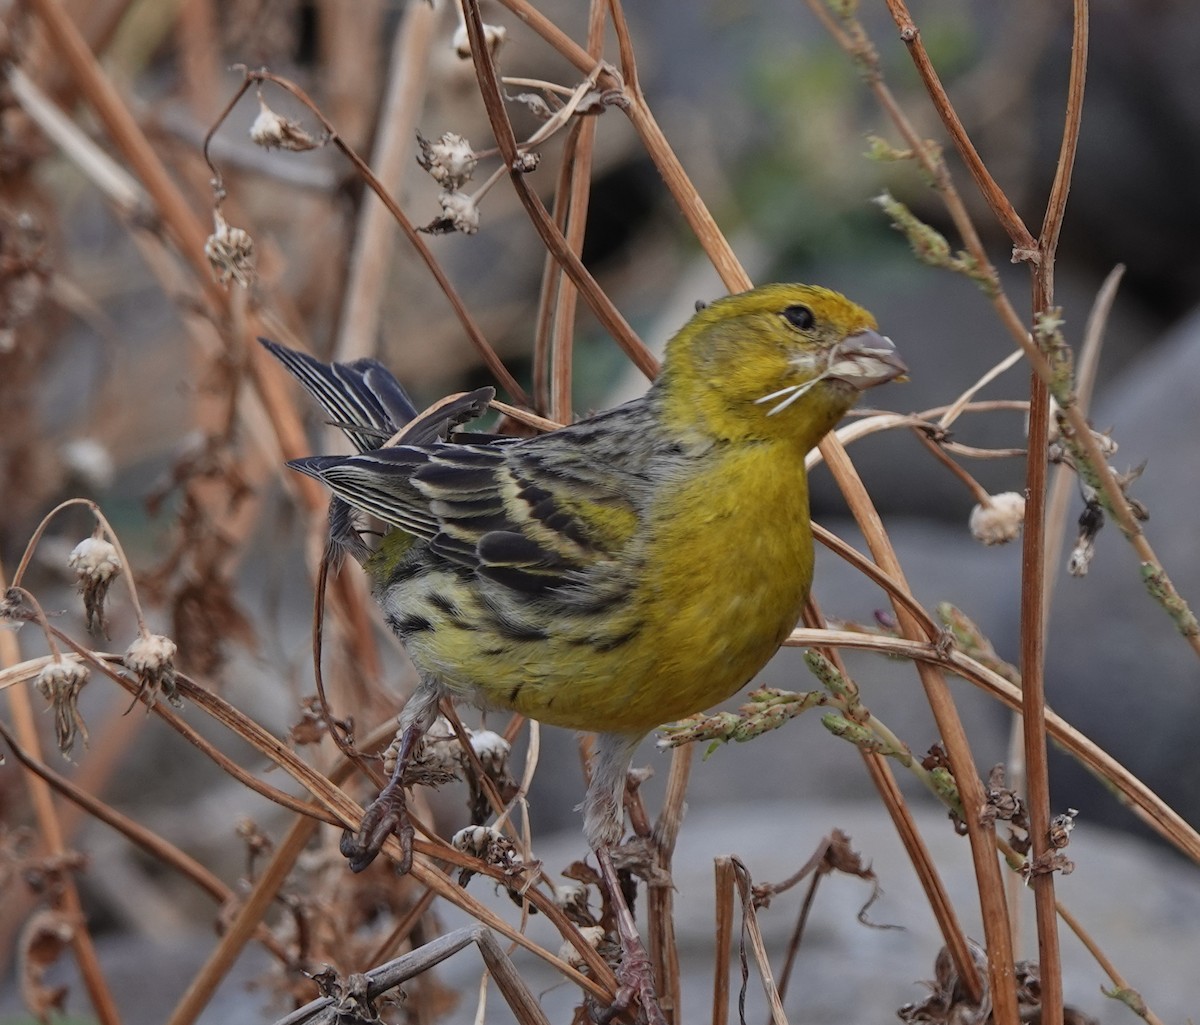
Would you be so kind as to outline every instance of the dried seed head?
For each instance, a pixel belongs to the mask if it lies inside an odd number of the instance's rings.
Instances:
[[[509,743],[500,735],[490,730],[471,732],[470,739],[471,746],[487,774],[493,778],[506,773],[511,749]]]
[[[245,289],[254,281],[254,245],[251,237],[245,230],[227,225],[219,210],[214,210],[214,231],[205,242],[205,253],[216,280],[223,285],[232,280]]]
[[[470,180],[477,163],[477,158],[466,138],[451,132],[445,132],[437,142],[431,142],[418,133],[417,138],[420,149],[417,159],[418,163],[442,187],[451,190],[458,190]]]
[[[506,40],[507,30],[502,26],[485,24],[483,25],[485,45],[493,59]],[[453,48],[459,58],[465,60],[471,58],[471,49],[468,31],[465,24],[460,24],[454,34],[452,41]]]
[[[451,723],[445,716],[439,716],[423,736],[420,757],[421,761],[453,773],[457,772],[461,764],[461,748]]]
[[[577,969],[584,967],[586,963],[580,953],[571,942],[563,942],[558,953],[559,958]],[[605,938],[605,931],[603,927],[598,925],[587,925],[581,927],[579,931],[584,940],[595,950]]]
[[[278,148],[296,152],[302,152],[316,148],[319,144],[297,121],[282,116],[271,109],[259,95],[260,111],[250,129],[250,136],[253,142],[268,149]]]
[[[116,547],[104,538],[90,537],[77,544],[68,557],[68,564],[74,571],[80,583],[80,590],[83,595],[88,628],[91,632],[103,632],[105,628],[104,605],[110,585],[121,570],[121,563]]]
[[[88,743],[88,732],[84,721],[78,710],[78,696],[88,677],[88,670],[82,663],[68,660],[57,660],[49,663],[41,670],[36,680],[37,689],[50,704],[54,712],[57,745],[63,757],[69,757],[77,737],[81,738],[85,748]]]
[[[451,229],[469,235],[476,233],[479,226],[479,211],[474,199],[469,195],[456,191],[448,191],[440,194],[439,201],[443,211],[443,219]]]
[[[1066,847],[1069,843],[1071,833],[1075,827],[1075,819],[1078,814],[1077,809],[1069,808],[1065,813],[1054,816],[1050,821],[1048,838],[1050,844],[1053,848],[1060,849]]]
[[[588,905],[588,887],[581,882],[573,881],[555,887],[554,900],[556,904],[572,922],[581,927],[594,925],[596,920]]]
[[[973,536],[987,545],[1004,544],[1019,537],[1025,513],[1025,497],[1017,492],[1007,492],[990,496],[989,503],[976,505],[972,510],[969,520],[969,527]]]
[[[541,157],[540,153],[529,149],[518,154],[513,164],[513,169],[520,173],[530,173],[537,169],[540,163]]]
[[[521,858],[512,842],[497,829],[485,826],[471,826],[460,830],[451,837],[451,845],[456,849],[483,860],[487,864],[506,869],[510,869],[520,864]]]
[[[451,845],[456,849],[468,854],[481,858],[485,856],[491,844],[505,841],[502,833],[492,827],[482,826],[472,826],[461,829],[451,837]]]
[[[148,708],[154,705],[160,693],[174,706],[181,707],[183,703],[176,690],[176,674],[174,663],[177,647],[171,639],[162,635],[147,634],[134,640],[123,656],[123,664],[139,678],[140,686],[138,697],[145,695]]]
[[[1068,572],[1071,576],[1080,577],[1087,575],[1090,565],[1095,553],[1095,543],[1093,537],[1081,535],[1078,539],[1076,544],[1070,553],[1067,566]]]
[[[68,563],[81,581],[109,581],[121,571],[120,560],[115,546],[103,538],[89,537],[77,544],[68,557]]]

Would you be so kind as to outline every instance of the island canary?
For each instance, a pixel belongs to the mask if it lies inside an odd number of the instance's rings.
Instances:
[[[452,695],[484,707],[514,710],[542,722],[598,734],[584,809],[587,841],[598,850],[619,841],[623,832],[622,798],[628,764],[638,742],[656,726],[709,707],[739,691],[771,657],[794,627],[809,590],[814,565],[804,457],[854,404],[861,391],[904,374],[905,367],[869,312],[834,291],[800,284],[773,284],[718,300],[700,309],[667,345],[661,373],[642,398],[530,439],[456,434],[453,428],[484,411],[491,389],[456,397],[420,415],[393,376],[374,359],[329,365],[263,340],[353,441],[358,454],[297,459],[290,466],[323,482],[335,495],[331,516],[333,542],[363,563],[385,616],[419,670],[420,686],[403,710],[401,750],[393,780],[343,849],[356,872],[372,861],[391,831],[406,832],[401,776],[442,695]],[[385,523],[389,529],[371,546],[360,532],[362,513]]]

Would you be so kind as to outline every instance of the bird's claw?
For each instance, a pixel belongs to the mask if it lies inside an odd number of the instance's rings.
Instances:
[[[408,819],[402,788],[388,785],[368,807],[356,832],[345,830],[338,847],[341,853],[348,861],[350,869],[356,873],[362,872],[374,861],[391,835],[397,835],[401,851],[395,867],[400,875],[407,874],[412,865],[414,830]]]

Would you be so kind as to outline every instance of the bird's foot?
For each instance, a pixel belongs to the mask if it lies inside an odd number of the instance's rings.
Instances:
[[[622,960],[617,975],[619,986],[611,1004],[603,1018],[607,1021],[631,1009],[635,1001],[641,1007],[641,1015],[636,1020],[645,1022],[649,1025],[667,1025],[667,1021],[659,1002],[650,959],[639,937],[635,934],[630,942],[621,937]]]
[[[401,875],[406,874],[412,866],[414,830],[408,818],[403,787],[397,778],[393,778],[367,808],[356,832],[344,831],[339,847],[341,854],[348,860],[350,869],[356,873],[361,872],[374,861],[391,835],[397,835],[401,851],[396,868]]]
[[[603,1023],[632,1008],[635,998],[641,1009],[639,1020],[651,1025],[668,1025],[658,998],[651,961],[636,928],[631,912],[622,891],[609,848],[602,846],[595,849],[602,879],[613,908],[622,956],[621,964],[617,972],[618,989],[611,1005],[601,1017]]]

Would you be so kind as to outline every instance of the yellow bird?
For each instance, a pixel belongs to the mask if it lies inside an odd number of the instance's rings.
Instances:
[[[331,541],[364,565],[383,613],[418,669],[421,685],[403,708],[401,745],[393,778],[341,846],[355,872],[371,863],[391,833],[399,832],[406,866],[413,831],[405,815],[403,774],[443,695],[485,707],[514,710],[545,723],[598,734],[584,806],[586,834],[617,907],[625,981],[634,987],[652,1021],[661,1021],[645,953],[620,894],[608,849],[623,835],[623,793],[629,761],[639,741],[657,726],[717,704],[742,688],[774,654],[796,623],[811,585],[813,555],[804,457],[854,404],[863,390],[903,375],[905,367],[869,312],[830,289],[798,284],[773,284],[718,300],[700,309],[668,344],[661,373],[643,397],[544,435],[526,439],[455,434],[452,429],[484,411],[492,389],[454,397],[419,415],[397,380],[375,359],[330,365],[262,339],[355,444],[358,454],[298,459],[289,464],[332,490]],[[359,514],[366,513],[391,527],[371,548],[360,534]]]
[[[336,496],[332,517],[334,540],[363,563],[388,623],[403,643],[422,681],[402,712],[403,749],[389,798],[346,847],[354,870],[365,868],[404,813],[399,774],[445,694],[598,735],[584,810],[586,836],[595,849],[618,842],[623,832],[622,797],[628,763],[639,740],[660,724],[700,711],[735,694],[768,662],[795,624],[811,585],[813,557],[804,457],[853,405],[862,391],[906,372],[870,313],[832,290],[800,284],[771,284],[703,306],[668,344],[661,373],[644,396],[534,439],[486,436],[457,440],[451,429],[483,411],[493,392],[487,388],[418,414],[396,379],[374,359],[328,365],[263,339],[353,441],[359,454],[298,459],[289,465],[323,482]],[[392,527],[371,550],[358,534],[355,511],[372,515]],[[385,447],[386,440],[407,427],[399,443]]]

